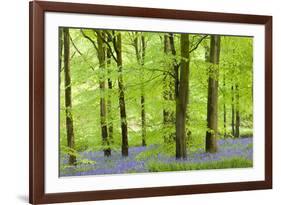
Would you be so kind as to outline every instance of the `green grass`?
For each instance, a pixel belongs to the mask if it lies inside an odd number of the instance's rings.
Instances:
[[[252,167],[253,165],[252,161],[244,158],[231,158],[233,159],[228,159],[220,161],[211,162],[197,163],[185,163],[181,162],[177,163],[178,162],[169,163],[165,163],[153,161],[148,164],[149,170],[151,172],[155,172],[176,171],[197,170],[217,169],[234,168],[243,168]]]

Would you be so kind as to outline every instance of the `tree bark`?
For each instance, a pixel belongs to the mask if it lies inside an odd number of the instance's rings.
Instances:
[[[100,72],[99,80],[100,94],[100,120],[101,130],[102,140],[104,148],[104,156],[110,156],[111,154],[110,143],[108,138],[107,125],[106,105],[105,92],[105,73],[106,59],[105,46],[103,41],[104,37],[104,32],[100,31],[97,31],[98,56]]]
[[[238,138],[240,137],[240,112],[239,105],[240,107],[239,102],[240,104],[239,100],[240,96],[239,95],[239,87],[237,83],[235,87],[236,97],[236,112],[235,116],[236,114],[235,123],[235,137]]]
[[[145,102],[145,94],[143,80],[144,73],[143,68],[144,64],[145,52],[145,47],[146,47],[145,43],[145,39],[143,34],[141,33],[140,39],[137,31],[135,34],[134,44],[137,61],[139,65],[141,70],[140,75],[141,82],[141,86],[140,91],[141,89],[141,95],[140,99],[141,103],[141,118],[142,136],[142,146],[146,146],[146,121]]]
[[[174,89],[174,80],[171,75],[165,72],[164,74],[163,83],[163,96],[164,102],[165,100],[167,104],[171,104],[175,102]],[[166,128],[171,129],[174,125],[175,118],[175,114],[174,111],[169,108],[169,106],[165,106],[163,110],[163,123],[165,127]],[[169,34],[164,34],[164,54],[167,55],[171,52],[170,41]],[[174,137],[174,133],[169,131],[170,132],[165,132],[163,137],[165,142],[170,142]],[[169,64],[169,72],[173,73],[173,66]]]
[[[65,103],[66,121],[67,141],[67,145],[70,149],[71,152],[73,152],[75,148],[74,131],[73,125],[72,106],[71,85],[70,61],[70,54],[69,33],[69,29],[64,27],[63,31],[64,51],[64,65],[65,83],[64,81],[65,89]],[[69,157],[69,164],[72,165],[76,163],[76,157],[74,154],[70,154]]]
[[[121,120],[122,144],[121,151],[122,152],[122,156],[128,156],[128,135],[127,126],[126,109],[125,98],[123,81],[122,66],[122,40],[121,33],[118,33],[117,36],[117,40],[115,36],[115,49],[117,56],[117,63],[119,75],[118,77],[119,97],[120,116]]]
[[[169,36],[171,52],[174,57],[173,62],[173,67],[174,71],[173,69],[174,79],[175,77],[174,82],[174,95],[177,96],[178,96],[179,79],[179,66],[176,59],[176,52],[174,40],[174,34],[170,33]]]
[[[235,109],[234,94],[234,87],[232,84],[231,89],[231,122],[232,132],[232,136],[235,136]]]
[[[223,96],[224,100],[223,105],[223,121],[224,125],[223,123],[224,127],[224,138],[226,138],[227,134],[227,124],[226,119],[227,121],[226,116],[226,104],[225,100],[226,102],[225,89],[226,85],[225,80],[226,77],[224,73],[223,76],[223,85],[224,91]]]
[[[145,42],[145,38],[143,34],[141,36],[141,57],[142,55],[141,64],[141,82],[142,80],[141,89],[141,112],[142,130],[142,146],[146,146],[146,118],[145,101],[145,93],[143,81],[144,71],[143,69],[145,57],[145,49],[146,47]]]
[[[111,144],[112,144],[114,140],[113,139],[113,122],[112,109],[111,96],[113,87],[113,83],[111,77],[111,54],[109,48],[106,48],[106,56],[107,58],[106,63],[108,75],[107,84],[108,82],[108,98],[107,102],[108,124],[108,136]],[[111,38],[108,38],[108,42],[110,39]]]
[[[210,62],[212,65],[210,68],[209,72],[208,87],[208,93],[207,114],[207,129],[208,129],[206,133],[206,152],[210,152],[212,153],[217,152],[217,141],[218,119],[218,84],[219,68],[220,46],[220,36],[214,35],[211,36],[210,49]]]
[[[60,74],[63,70],[63,65],[62,67],[63,61],[63,48],[64,40],[63,42],[64,37],[63,32],[63,28],[60,28],[59,31],[59,68]],[[61,84],[61,75],[59,75],[59,88]]]
[[[181,34],[181,54],[180,73],[180,77],[179,82],[176,93],[176,148],[176,157],[177,159],[181,158],[185,158],[187,157],[186,148],[186,117],[187,109],[189,86],[189,35],[187,34]]]

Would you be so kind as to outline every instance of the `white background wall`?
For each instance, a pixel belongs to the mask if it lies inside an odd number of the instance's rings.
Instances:
[[[0,21],[1,25],[0,36],[0,204],[10,205],[26,204],[28,199],[28,87],[28,0],[7,0],[0,3]],[[273,92],[274,98],[273,102],[274,110],[273,114],[274,166],[274,186],[273,190],[254,191],[212,194],[204,194],[181,196],[148,198],[93,202],[86,202],[80,204],[94,204],[99,205],[118,204],[122,205],[157,204],[161,204],[165,205],[172,204],[200,204],[233,205],[250,203],[253,204],[280,204],[281,184],[281,148],[280,150],[281,138],[278,127],[280,120],[277,116],[281,114],[281,108],[276,106],[281,104],[279,87],[281,88],[280,72],[281,62],[281,20],[281,7],[278,0],[81,0],[73,0],[79,2],[119,5],[165,8],[227,12],[273,15],[273,55]]]

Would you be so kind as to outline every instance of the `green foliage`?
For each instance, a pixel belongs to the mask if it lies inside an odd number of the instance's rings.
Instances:
[[[67,174],[68,172],[72,172],[74,173],[78,171],[85,171],[93,169],[92,165],[95,165],[96,163],[94,160],[86,159],[75,150],[63,145],[60,145],[60,174]],[[68,160],[69,156],[74,156],[76,157],[76,161],[74,166],[67,163],[62,163],[66,160]]]
[[[152,148],[142,152],[136,156],[136,160],[140,160],[153,159],[157,160],[158,155],[167,156],[174,156],[175,154],[175,143],[166,143],[162,145],[156,145]]]
[[[241,136],[252,136],[253,120],[253,68],[253,37],[222,36],[221,41],[221,48],[220,63],[218,67],[213,67],[206,61],[210,41],[209,37],[205,38],[190,55],[189,103],[187,109],[189,120],[187,127],[191,134],[188,138],[188,150],[192,151],[205,146],[205,137],[207,129],[206,119],[207,107],[208,72],[212,69],[219,70],[219,101],[218,126],[220,137],[223,137],[223,106],[226,105],[226,133],[231,134],[231,116],[232,92],[231,87],[234,83],[239,84],[241,124]],[[171,78],[172,66],[175,61],[180,63],[180,41],[179,34],[174,35],[176,55],[164,54],[164,33],[143,32],[146,43],[144,65],[140,65],[137,61],[133,43],[135,32],[121,31],[106,31],[111,33],[113,38],[118,32],[122,34],[123,79],[124,83],[127,117],[129,146],[141,146],[141,103],[140,99],[141,89],[143,89],[145,100],[146,122],[146,140],[148,145],[155,144],[164,144],[151,151],[141,153],[137,158],[142,159],[148,156],[160,154],[175,155],[174,143],[165,144],[163,137],[166,133],[175,133],[175,126],[163,126],[163,108],[175,112],[175,101],[168,101],[163,99],[164,75]],[[62,70],[60,74],[60,153],[73,154],[87,150],[101,150],[105,148],[102,142],[100,120],[100,94],[99,81],[101,75],[112,80],[113,88],[109,89],[107,84],[103,95],[106,101],[111,100],[111,119],[107,118],[107,123],[113,123],[113,138],[110,146],[112,150],[120,150],[121,142],[121,134],[119,108],[119,94],[117,80],[120,74],[112,57],[110,65],[106,65],[106,72],[100,70],[96,50],[93,44],[82,35],[80,29],[70,28],[71,39],[70,48],[71,57],[70,61],[72,97],[72,117],[74,122],[75,150],[66,150],[67,146],[64,97],[64,76]],[[246,161],[234,159],[209,165],[210,167],[223,166],[232,166],[242,164],[247,165]],[[202,35],[190,34],[190,48],[194,47],[202,37]],[[96,31],[91,29],[83,29],[84,33],[96,42]],[[161,169],[167,170],[171,168],[153,162],[152,169]],[[191,165],[183,169],[204,169],[204,165]],[[91,163],[80,159],[79,163]],[[170,165],[176,168],[183,165]],[[112,49],[114,44],[110,43]]]
[[[163,163],[155,161],[152,161],[148,163],[149,171],[154,172],[160,172],[177,171],[198,170],[214,169],[233,168],[243,168],[252,167],[253,165],[252,161],[242,158],[231,158],[233,159],[228,159],[220,161],[211,162],[199,163],[182,163],[178,162],[170,163]]]

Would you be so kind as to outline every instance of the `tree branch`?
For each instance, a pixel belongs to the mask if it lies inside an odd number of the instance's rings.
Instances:
[[[114,49],[116,52],[116,54],[118,50],[117,47],[116,38],[115,33],[116,32],[112,31],[113,36],[112,40],[114,48]]]
[[[82,52],[78,49],[73,40],[70,34],[69,36],[70,40],[72,44],[75,49],[79,54],[81,56],[83,56]]]
[[[75,51],[74,51],[69,60],[71,61],[74,56],[76,53]],[[61,73],[64,69],[64,65],[60,70]]]
[[[78,48],[75,44],[72,38],[71,39],[71,35],[69,35],[70,39],[70,40],[72,44],[75,49],[83,59],[86,63],[87,61],[84,56],[83,54]],[[93,66],[91,65],[89,65],[92,70],[94,71],[95,70]]]
[[[161,74],[157,75],[153,77],[149,77],[151,78],[147,80],[146,81],[134,84],[128,84],[124,87],[127,88],[141,85],[144,85],[152,81],[161,76],[163,75]]]
[[[204,35],[196,44],[190,51],[189,49],[189,53],[190,53],[197,49],[201,42],[206,38],[207,38],[208,35]]]
[[[95,42],[88,36],[86,35],[82,29],[80,29],[81,32],[83,36],[91,42],[97,51],[98,51],[98,49]]]
[[[156,71],[169,74],[171,76],[174,78],[175,78],[175,76],[172,72],[163,70],[161,69],[147,69],[145,70],[152,71]]]
[[[117,64],[117,59],[113,52],[111,47],[109,43],[107,42],[109,41],[107,41],[101,36],[99,32],[95,32],[98,34],[96,35],[100,35],[99,36],[107,46],[109,49],[109,51],[111,55]]]

